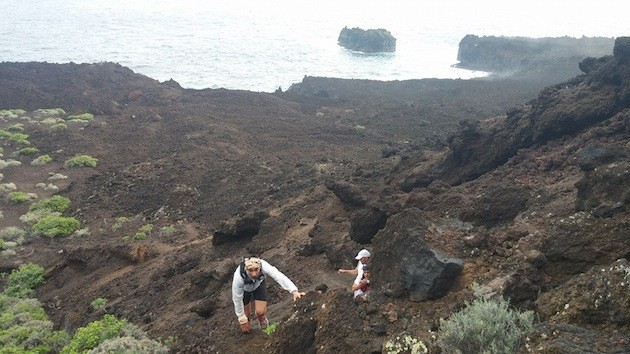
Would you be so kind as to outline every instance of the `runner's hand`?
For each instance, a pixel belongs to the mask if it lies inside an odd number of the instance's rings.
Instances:
[[[305,295],[305,292],[300,292],[296,290],[292,292],[293,300],[294,302],[298,299]]]
[[[241,324],[240,325],[242,333],[249,333],[250,331],[250,324],[248,321],[247,323]]]

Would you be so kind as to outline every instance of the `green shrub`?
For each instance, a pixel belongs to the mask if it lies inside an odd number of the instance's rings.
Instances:
[[[49,116],[58,115],[66,115],[66,113],[63,109],[59,108],[49,108],[47,109],[39,109],[34,112],[35,113],[41,115]]]
[[[94,119],[94,115],[90,113],[82,113],[84,114],[72,115],[68,116],[67,119],[69,120],[73,120],[90,121]]]
[[[176,229],[177,228],[173,225],[168,225],[166,226],[162,226],[160,229],[160,231],[162,235],[167,237],[171,236],[175,233]]]
[[[147,234],[144,232],[136,232],[133,237],[134,240],[143,240],[147,238]]]
[[[33,231],[40,233],[51,238],[56,237],[60,237],[67,236],[71,234],[80,228],[80,223],[75,217],[51,216],[44,217],[33,226]]]
[[[19,217],[19,220],[25,224],[31,226],[43,219],[50,216],[59,216],[63,215],[59,212],[55,212],[49,209],[39,209],[37,210],[31,211]]]
[[[36,158],[32,161],[31,160],[31,165],[38,166],[47,164],[53,161],[53,160],[47,153],[46,155],[42,155]]]
[[[40,121],[40,123],[45,125],[49,125],[51,126],[59,123],[63,123],[64,121],[63,119],[56,117],[47,117]]]
[[[3,193],[17,190],[17,186],[13,183],[12,182],[10,183],[6,183],[0,184],[0,192],[4,192]]]
[[[44,282],[44,268],[34,263],[29,263],[21,266],[19,268],[12,271],[7,278],[7,282],[4,294],[15,297],[25,297],[33,293],[35,288]]]
[[[59,123],[52,125],[50,128],[51,131],[56,131],[63,130],[67,129],[67,125],[64,123]]]
[[[23,132],[24,130],[24,125],[20,123],[17,123],[7,128],[8,131],[15,132]]]
[[[8,139],[12,137],[13,135],[14,134],[6,130],[2,129],[0,129],[0,138],[4,138]]]
[[[88,155],[78,155],[66,161],[64,165],[66,168],[79,167],[95,167],[97,164],[98,159],[95,158]]]
[[[105,341],[118,337],[122,328],[128,321],[124,319],[118,320],[113,315],[105,314],[102,320],[91,322],[84,327],[79,328],[74,336],[70,341],[70,343],[61,350],[61,354],[66,354],[83,353],[95,348]]]
[[[143,353],[162,354],[167,354],[170,350],[159,342],[149,339],[138,339],[128,336],[111,339],[105,341],[95,348],[89,351],[89,354],[110,354],[114,353],[127,354],[131,354],[135,353],[139,354]]]
[[[154,226],[153,224],[146,224],[142,226],[137,230],[140,232],[146,233],[150,233],[153,230]]]
[[[15,160],[11,160],[5,161],[0,159],[0,170],[8,167],[15,166],[20,166],[21,164],[21,162]]]
[[[28,134],[20,133],[15,133],[10,136],[9,139],[12,142],[14,142],[20,145],[30,145],[31,143],[26,139],[30,138]]]
[[[0,294],[0,349],[0,353],[49,353],[58,352],[69,340],[67,333],[64,331],[53,331],[53,324],[48,319],[39,301],[35,299],[11,297],[5,294]]]
[[[440,321],[439,338],[439,345],[445,353],[455,353],[459,354],[474,353],[501,354],[516,353],[521,344],[522,335],[532,327],[534,316],[533,312],[527,311],[523,313],[510,309],[508,300],[491,300],[479,298],[470,303],[462,310],[452,315],[449,319]]]
[[[34,211],[44,209],[48,209],[52,211],[63,212],[68,208],[71,202],[68,198],[58,195],[53,195],[53,196],[41,200],[37,202],[32,203],[29,208],[29,211]]]
[[[33,147],[25,147],[27,148],[23,148],[16,151],[15,152],[16,155],[23,155],[30,156],[34,155],[40,151],[37,148]]]
[[[98,310],[104,308],[108,301],[106,298],[102,298],[101,297],[94,299],[90,304],[90,305],[94,310]]]
[[[14,191],[16,192],[12,192],[7,195],[7,200],[11,203],[18,204],[26,202],[37,198],[37,195],[33,193],[28,193],[21,191]]]
[[[14,226],[9,226],[0,230],[0,239],[1,239],[5,241],[13,241],[19,243],[17,244],[21,244],[24,240],[26,236],[26,231],[18,227]]]
[[[114,224],[112,226],[112,231],[116,231],[122,228],[123,224],[129,221],[129,218],[125,217],[126,216],[116,217]]]

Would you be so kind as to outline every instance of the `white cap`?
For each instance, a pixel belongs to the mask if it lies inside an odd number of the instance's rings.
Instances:
[[[369,251],[365,249],[362,249],[357,255],[355,258],[356,260],[360,260],[362,258],[366,257],[370,257],[371,255]]]

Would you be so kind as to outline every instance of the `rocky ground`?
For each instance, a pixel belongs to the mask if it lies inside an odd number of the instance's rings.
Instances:
[[[5,141],[3,161],[20,161],[2,169],[3,181],[42,198],[58,193],[72,200],[71,212],[90,233],[60,238],[29,237],[0,256],[0,269],[7,272],[25,262],[36,262],[46,268],[46,282],[36,292],[56,326],[71,331],[109,313],[132,320],[155,338],[175,336],[172,352],[198,353],[246,351],[273,352],[380,352],[385,342],[404,332],[424,341],[432,352],[438,352],[434,336],[441,318],[446,318],[472,298],[472,283],[480,284],[486,293],[507,296],[517,308],[536,310],[537,324],[521,350],[546,353],[616,353],[630,350],[630,301],[627,295],[630,269],[626,260],[630,249],[628,208],[629,196],[630,64],[627,44],[618,39],[614,55],[597,62],[588,73],[551,86],[544,80],[418,80],[395,82],[309,78],[285,92],[271,94],[224,90],[186,90],[173,81],[160,83],[115,64],[0,63],[0,109],[24,109],[24,113],[4,117],[2,129],[21,123],[38,152],[36,156],[13,155],[20,147]],[[308,294],[293,305],[288,294],[272,282],[269,288],[271,321],[280,323],[272,338],[258,330],[244,336],[238,329],[230,298],[230,277],[242,255],[257,254],[277,266]],[[388,271],[404,268],[414,250],[429,249],[461,261],[461,271],[444,292],[423,301]],[[372,302],[355,306],[350,295],[351,277],[335,273],[338,267],[352,267],[355,253],[366,246],[373,254],[375,291]],[[58,107],[66,111],[55,119],[90,111],[96,118],[90,122],[67,122],[67,129],[55,130],[36,109]],[[27,212],[29,203],[11,204],[3,199],[1,226],[27,227],[19,218]],[[95,168],[63,168],[63,162],[80,153],[99,158]],[[30,165],[34,157],[49,153],[54,162],[41,166]],[[89,303],[100,296],[109,300],[104,310],[92,310]],[[145,239],[135,240],[133,235],[148,224],[154,226]],[[312,290],[324,282],[331,289],[321,296]],[[50,180],[57,173],[68,178]]]

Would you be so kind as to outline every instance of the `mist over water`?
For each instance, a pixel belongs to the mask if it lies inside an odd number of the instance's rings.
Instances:
[[[360,79],[395,80],[427,78],[469,78],[485,74],[455,68],[458,44],[466,34],[541,37],[580,36],[598,36],[613,37],[629,35],[623,2],[615,0],[592,2],[523,0],[438,1],[309,0],[229,1],[201,0],[2,0],[5,15],[0,23],[0,61],[30,61],[92,63],[107,61],[119,63],[137,72],[161,81],[173,79],[186,88],[223,88],[270,92],[301,81],[304,75]],[[338,34],[343,27],[386,28],[397,38],[397,52],[373,55],[351,52],[337,45]]]

